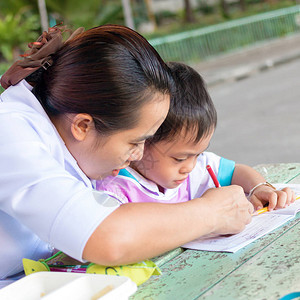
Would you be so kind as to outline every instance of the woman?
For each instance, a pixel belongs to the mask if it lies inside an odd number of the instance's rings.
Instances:
[[[8,89],[1,95],[0,110],[0,158],[0,182],[1,186],[0,203],[0,278],[6,278],[22,270],[22,258],[38,259],[52,254],[52,249],[56,248],[79,260],[86,260],[105,265],[115,265],[135,262],[157,255],[202,235],[209,234],[233,233],[241,231],[250,220],[253,208],[247,201],[241,188],[231,187],[208,191],[200,198],[176,205],[145,203],[133,203],[120,206],[115,200],[94,189],[94,180],[110,175],[117,175],[119,170],[127,166],[131,161],[141,159],[145,140],[153,135],[165,118],[169,107],[169,96],[173,83],[168,69],[156,52],[144,38],[127,27],[108,25],[91,29],[85,32],[76,32],[63,44],[60,28],[53,28],[43,34],[37,42],[31,44],[31,50],[22,62],[16,62],[1,79],[1,85]]]

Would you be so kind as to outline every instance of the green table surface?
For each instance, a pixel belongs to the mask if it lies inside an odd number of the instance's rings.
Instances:
[[[149,280],[139,287],[137,292],[129,298],[132,300],[145,299],[149,300],[170,299],[262,299],[278,299],[291,292],[300,291],[300,249],[298,239],[300,235],[300,212],[290,221],[235,253],[209,252],[178,248],[154,259],[162,272],[162,276],[152,276]],[[289,164],[277,164],[259,165],[255,167],[270,183],[300,183],[300,163],[291,163]]]

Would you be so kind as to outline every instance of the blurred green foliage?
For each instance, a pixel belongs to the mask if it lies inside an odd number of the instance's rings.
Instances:
[[[27,43],[36,39],[41,33],[38,5],[38,0],[11,0],[7,1],[0,1],[0,62],[11,62],[17,58],[20,53],[24,52]],[[109,23],[120,24],[124,24],[123,9],[121,0],[88,0],[84,1],[80,0],[45,0],[48,14],[51,25],[62,22],[74,29],[80,26],[87,28]],[[193,13],[195,22],[191,23],[184,23],[184,11],[173,12],[167,11],[162,11],[155,14],[157,28],[155,32],[151,33],[142,33],[147,39],[207,26],[226,21],[223,16],[219,5],[209,5],[206,0],[197,0],[197,7],[193,9]],[[271,1],[261,0],[246,0],[247,6],[246,12],[241,10],[238,3],[234,3],[230,4],[229,19],[235,19],[271,10],[294,5],[296,4],[296,0],[275,0]],[[141,24],[148,21],[147,11],[145,4],[145,0],[131,0],[132,11],[135,21],[136,29]],[[3,68],[0,64],[0,75],[2,72]]]
[[[195,22],[191,23],[184,23],[184,11],[179,11],[176,13],[167,11],[163,11],[157,14],[156,17],[158,27],[156,31],[152,33],[145,33],[144,36],[148,39],[156,38],[167,35],[200,28],[224,22],[245,17],[278,9],[297,5],[297,0],[275,0],[271,1],[261,0],[246,0],[247,8],[244,12],[240,7],[238,2],[229,3],[229,14],[228,18],[225,18],[221,10],[220,5],[209,5],[206,0],[197,0],[198,5],[193,11]]]
[[[90,0],[86,1],[78,0],[66,0],[62,1],[52,0],[47,0],[47,9],[49,14],[56,19],[57,23],[63,22],[65,24],[74,28],[81,27],[89,28],[100,25],[108,23],[121,24],[123,23],[123,13],[121,1],[111,0],[113,1],[103,0]]]
[[[34,14],[27,7],[20,10],[16,13],[7,13],[4,17],[0,18],[0,55],[7,61],[11,61],[17,58],[20,53],[25,51],[26,47],[26,42],[31,40],[35,40],[38,36],[39,24],[39,20],[38,15]]]
[[[40,19],[37,0],[11,0],[9,1],[0,1],[0,61],[11,62],[17,59],[19,54],[23,53],[26,49],[27,43],[36,40],[41,33]],[[86,1],[76,0],[66,0],[62,1],[54,0],[46,0],[47,8],[49,19],[53,25],[60,23],[66,24],[73,29],[81,26],[88,28],[108,23],[123,24],[123,13],[121,1],[115,0],[110,1],[106,0],[90,0]],[[1,66],[0,75],[3,68]]]
[[[135,5],[132,6],[132,12],[134,20],[135,26],[137,29],[139,26],[139,25],[148,20],[146,4],[145,4],[144,0],[135,0]]]

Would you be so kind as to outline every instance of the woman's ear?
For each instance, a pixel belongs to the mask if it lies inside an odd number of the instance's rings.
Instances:
[[[89,131],[94,128],[94,123],[93,119],[89,114],[81,113],[82,114],[77,114],[72,118],[71,129],[72,134],[74,138],[78,141],[83,141],[86,137]]]

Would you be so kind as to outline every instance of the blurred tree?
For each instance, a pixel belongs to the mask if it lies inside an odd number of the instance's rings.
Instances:
[[[156,29],[157,26],[155,16],[153,10],[153,5],[152,0],[145,0],[147,11],[148,18],[150,23],[153,25],[153,29]]]
[[[220,4],[221,10],[223,17],[228,18],[230,17],[229,12],[229,5],[226,0],[220,0]]]
[[[75,28],[81,26],[88,28],[107,23],[124,24],[124,17],[122,7],[122,0],[90,0],[86,1],[78,0],[44,0],[45,2],[47,11],[51,21],[51,24],[63,22],[65,24]],[[0,0],[0,18],[5,16],[6,14],[19,11],[23,7],[29,7],[34,14],[39,14],[38,0],[16,0],[4,1]]]
[[[130,0],[122,0],[123,12],[124,12],[125,24],[128,27],[132,29],[135,29],[134,22],[134,18],[133,20],[132,14]]]
[[[55,18],[57,23],[63,22],[65,24],[76,28],[81,26],[89,28],[107,23],[123,24],[124,18],[122,8],[122,4],[120,0],[90,0],[86,1],[78,0],[46,0],[48,12],[51,15]]]
[[[193,11],[191,5],[190,0],[184,0],[184,12],[185,10],[184,17],[184,21],[188,23],[193,23],[195,20],[193,13]]]
[[[239,1],[240,5],[242,11],[246,11],[247,5],[246,0],[241,0]]]
[[[17,13],[22,7],[26,6],[28,8],[29,6],[32,10],[33,7],[32,5],[33,3],[36,7],[36,1],[34,0],[33,1],[27,0],[29,1],[23,0],[14,0],[12,1],[0,1],[0,15],[4,16],[9,13]]]
[[[29,7],[24,7],[16,13],[8,12],[5,16],[0,18],[0,57],[6,61],[10,62],[17,59],[21,53],[26,50],[26,46],[29,41],[34,41],[38,36],[39,22],[38,18],[38,14],[33,14]]]
[[[154,31],[157,28],[156,23],[156,18],[153,12],[152,7],[152,0],[132,0],[131,2],[134,19],[136,30],[137,30],[142,33],[150,33]]]
[[[47,31],[49,26],[48,19],[47,11],[46,6],[45,0],[38,0],[39,14],[40,12],[41,26],[43,31]]]

